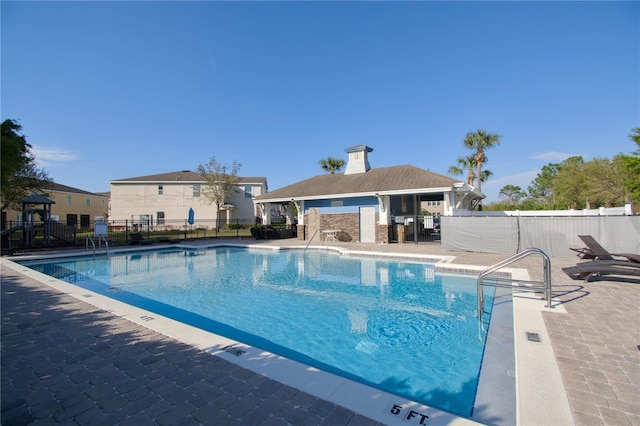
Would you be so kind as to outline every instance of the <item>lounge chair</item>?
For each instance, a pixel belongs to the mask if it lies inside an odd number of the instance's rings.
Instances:
[[[175,244],[181,242],[181,239],[175,238],[165,237],[161,237],[157,239],[159,243],[166,243]]]
[[[575,265],[575,266],[562,268],[562,270],[574,279],[583,279],[589,282],[591,278],[595,276],[612,275],[629,275],[640,276],[640,263],[618,260],[594,260],[587,262],[581,262]]]
[[[602,246],[590,235],[579,235],[578,237],[585,243],[586,247],[582,248],[570,248],[577,252],[578,257],[587,260],[624,260],[637,263],[640,263],[640,254],[628,253],[612,253],[608,251]]]
[[[144,239],[140,233],[130,233],[130,237],[131,239],[130,244],[133,245],[149,245],[154,243],[154,241],[150,239]]]

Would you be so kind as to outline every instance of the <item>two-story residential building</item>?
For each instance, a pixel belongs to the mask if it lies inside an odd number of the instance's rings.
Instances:
[[[204,227],[216,226],[217,215],[216,206],[210,204],[209,200],[204,196],[203,189],[205,182],[198,173],[188,170],[121,179],[110,181],[110,222],[124,221],[143,224],[149,223],[155,226],[165,226],[169,228],[183,224],[188,219],[191,208],[196,225]],[[237,220],[246,223],[254,222],[259,213],[253,202],[254,198],[267,192],[267,181],[265,177],[238,177],[237,186],[232,197],[221,206],[219,221],[224,224],[232,223]]]
[[[109,193],[94,193],[58,183],[53,183],[51,188],[41,194],[55,203],[51,205],[51,218],[55,221],[82,228],[91,226],[95,220],[107,220],[109,201]],[[2,212],[2,224],[21,223],[23,211],[19,210],[12,210],[10,209]]]

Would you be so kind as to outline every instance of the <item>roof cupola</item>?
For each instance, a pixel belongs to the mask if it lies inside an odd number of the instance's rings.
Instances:
[[[371,148],[366,145],[355,145],[344,150],[348,153],[348,160],[344,175],[364,173],[371,169],[368,159],[368,153],[373,151],[373,148]]]

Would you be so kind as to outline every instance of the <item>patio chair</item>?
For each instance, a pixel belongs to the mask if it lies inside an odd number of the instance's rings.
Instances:
[[[149,245],[154,243],[154,241],[150,239],[144,239],[140,233],[130,233],[130,237],[131,239],[130,244],[133,245]]]
[[[590,235],[579,235],[578,237],[585,243],[586,247],[582,248],[571,248],[572,250],[576,251],[578,256],[582,259],[589,260],[624,260],[637,263],[640,263],[640,254],[628,253],[612,253],[608,251],[601,245]]]
[[[640,263],[620,260],[596,260],[588,262],[581,262],[571,267],[561,268],[566,274],[575,279],[583,279],[586,281],[590,281],[592,277],[596,276],[613,275],[627,275],[640,276]]]
[[[157,239],[159,243],[163,243],[176,244],[181,242],[183,240],[176,238],[165,237],[161,237]]]

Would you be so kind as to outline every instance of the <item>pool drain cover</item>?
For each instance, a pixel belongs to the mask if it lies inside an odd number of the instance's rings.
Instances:
[[[528,340],[532,342],[541,342],[540,334],[531,332],[526,332],[526,334],[527,340]]]

